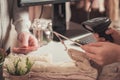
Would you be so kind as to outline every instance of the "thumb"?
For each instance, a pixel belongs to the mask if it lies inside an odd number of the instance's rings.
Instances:
[[[114,29],[110,28],[108,30],[107,29],[105,33],[109,35],[110,34],[112,34],[116,31]]]

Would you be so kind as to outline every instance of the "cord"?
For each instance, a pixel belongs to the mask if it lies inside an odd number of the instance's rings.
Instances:
[[[87,19],[89,20],[90,18],[90,13],[92,9],[91,10],[93,3],[94,0],[90,0],[90,5],[88,11]]]
[[[45,6],[41,5],[41,12],[39,18],[40,19],[41,18],[43,13],[44,7]]]

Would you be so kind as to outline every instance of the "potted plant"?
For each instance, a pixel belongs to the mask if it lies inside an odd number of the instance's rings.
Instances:
[[[28,80],[29,76],[30,75],[27,75],[30,71],[31,68],[34,63],[34,61],[32,60],[27,56],[23,54],[18,54],[20,55],[16,54],[12,54],[12,53],[6,57],[5,62],[4,64],[6,69],[8,70],[6,71],[10,74],[9,75],[10,80]]]
[[[3,75],[3,65],[6,55],[6,53],[4,49],[0,48],[0,79],[3,80],[4,80]]]

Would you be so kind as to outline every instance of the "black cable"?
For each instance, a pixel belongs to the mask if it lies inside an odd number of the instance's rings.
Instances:
[[[88,11],[87,19],[89,20],[90,18],[90,12],[92,11],[89,11],[93,9],[91,9],[92,7],[92,5],[94,0],[90,0],[90,5]]]
[[[39,18],[39,20],[42,16],[44,8],[44,5],[41,5],[41,12]]]

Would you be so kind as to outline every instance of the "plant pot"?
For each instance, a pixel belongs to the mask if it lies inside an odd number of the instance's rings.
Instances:
[[[0,80],[4,80],[3,73],[3,62],[1,62],[0,65]]]
[[[30,80],[29,72],[28,74],[19,76],[14,75],[10,75],[9,73],[9,80]]]

